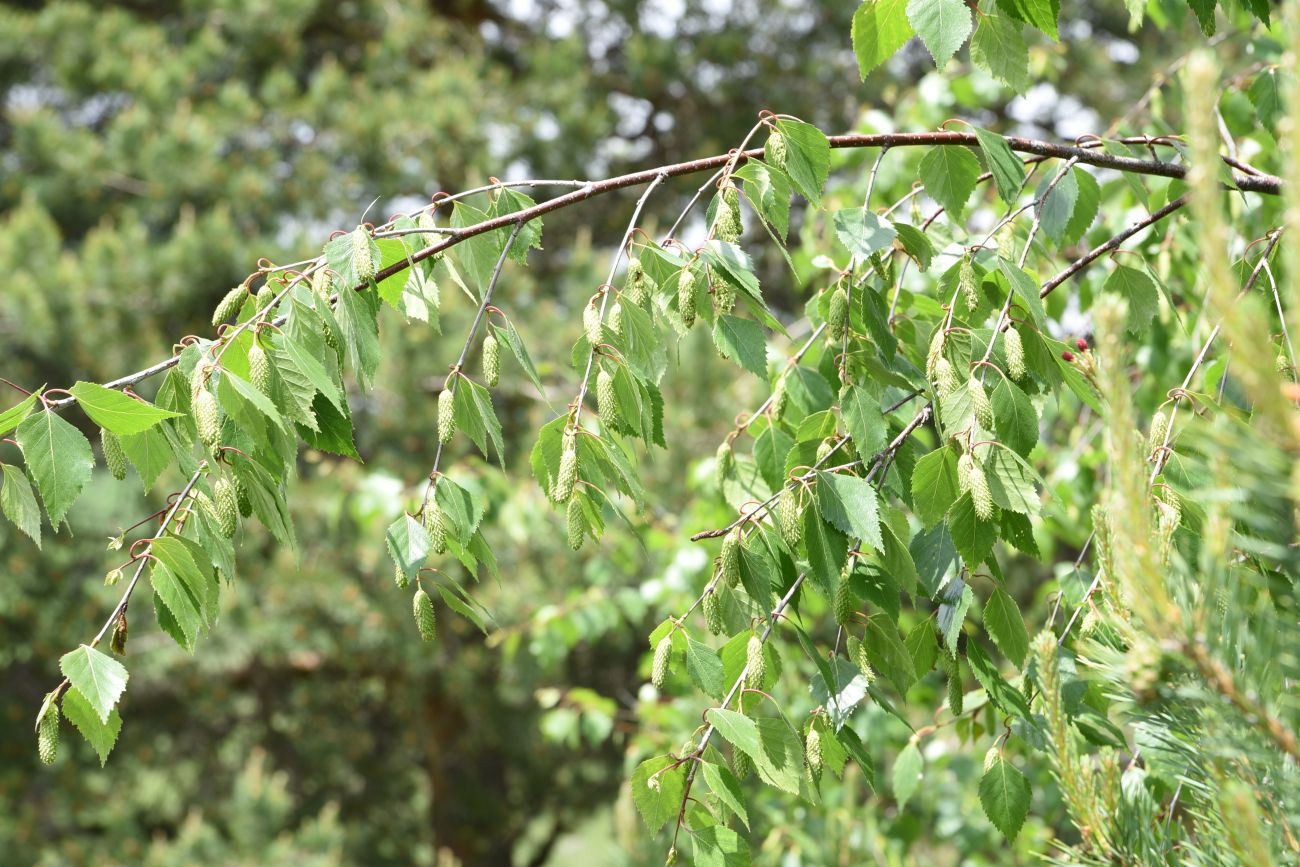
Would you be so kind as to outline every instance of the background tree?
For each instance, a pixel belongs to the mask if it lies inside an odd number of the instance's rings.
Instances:
[[[679,748],[703,706],[681,670],[662,695],[639,686],[652,671],[645,637],[668,611],[682,612],[707,581],[712,553],[685,536],[732,521],[745,489],[716,491],[710,459],[733,414],[760,406],[770,386],[735,374],[698,330],[680,344],[663,381],[667,449],[641,471],[656,506],[575,557],[562,542],[564,521],[529,480],[528,449],[577,388],[567,351],[629,215],[632,194],[546,215],[546,251],[509,270],[506,309],[541,371],[543,402],[511,361],[495,398],[507,464],[505,476],[454,439],[448,455],[481,502],[505,582],[472,588],[497,623],[487,637],[440,605],[434,650],[415,643],[408,595],[395,592],[379,540],[436,453],[435,396],[475,311],[439,266],[441,330],[384,320],[384,364],[372,391],[349,390],[360,465],[306,450],[289,498],[301,548],[296,557],[249,521],[242,530],[237,583],[223,595],[220,626],[188,657],[150,626],[148,604],[133,606],[127,727],[106,771],[67,725],[54,771],[37,775],[28,732],[57,660],[102,619],[109,594],[84,578],[122,562],[95,541],[149,511],[102,472],[70,514],[74,536],[45,529],[42,550],[5,525],[7,678],[5,850],[52,862],[289,860],[431,862],[437,848],[467,863],[539,863],[576,852],[589,859],[661,859],[665,845],[636,830],[626,780],[641,758]],[[435,191],[469,188],[490,175],[589,178],[722,152],[738,143],[762,103],[836,131],[931,130],[952,113],[1001,132],[1070,138],[1084,131],[1159,135],[1187,130],[1179,83],[1150,79],[1205,39],[1179,3],[1151,7],[1154,23],[1131,34],[1120,6],[1066,11],[1059,45],[1029,29],[1024,71],[992,78],[981,46],[935,73],[925,32],[860,86],[841,4],[662,9],[627,3],[592,11],[545,3],[520,13],[485,4],[302,6],[91,9],[74,3],[5,12],[4,232],[6,377],[27,387],[107,380],[148,363],[183,333],[206,334],[212,305],[262,256],[284,263],[312,254],[332,225],[353,226],[366,202],[384,196],[367,217],[418,207]],[[825,786],[823,806],[794,823],[791,799],[770,789],[749,789],[751,840],[766,854],[797,846],[813,864],[872,852],[1006,860],[999,833],[982,815],[979,759],[995,724],[968,669],[968,714],[924,729],[949,688],[940,673],[857,715],[878,774],[866,819],[862,771]],[[1081,601],[1088,578],[1040,564],[1073,561],[1085,547],[1100,480],[1099,423],[1072,398],[1042,402],[1037,465],[1053,493],[1036,528],[1037,560],[999,553],[1006,595],[1033,626],[1061,622]],[[1186,226],[1138,239],[1168,295],[1149,329],[1137,405],[1149,411],[1179,382],[1216,313],[1200,314],[1195,233]],[[846,261],[830,220],[796,204],[790,269],[745,208],[745,240],[770,307],[793,334],[772,346],[789,357],[824,317],[833,285],[818,254]],[[1264,172],[1280,172],[1267,89],[1279,46],[1242,14],[1217,47],[1234,78],[1219,107],[1234,151]],[[874,209],[901,199],[917,177],[923,151],[865,151],[837,154],[823,207],[827,214],[859,206],[870,174]],[[1156,211],[1182,190],[1161,180],[1098,176],[1101,218],[1033,259],[1040,277],[1122,228],[1128,208]],[[1016,838],[1022,852],[1045,851],[1054,833],[1102,849],[1070,794],[1075,765],[1016,761],[1047,803]],[[1181,821],[1154,843],[1140,829],[1174,814],[1182,765],[1172,762],[1117,821],[1161,858],[1186,826],[1215,853],[1251,845],[1220,825]],[[1057,336],[1084,333],[1088,321],[1074,318],[1104,286],[1155,308],[1141,277],[1095,270],[1048,301]],[[1149,732],[1167,710],[1129,714],[1067,683],[1064,716],[1105,746],[1116,739],[1101,719]],[[658,239],[703,177],[662,184],[639,224]],[[1233,232],[1275,246],[1278,210],[1252,195],[1233,217]],[[1109,662],[1112,692],[1180,647],[1159,645]],[[782,701],[795,710],[814,668],[786,650]],[[815,647],[841,644],[824,606],[810,595],[805,610]],[[936,251],[974,244],[983,235],[938,222]],[[802,368],[835,382],[834,353],[817,342]],[[988,184],[965,214],[971,226],[1002,211]],[[1205,391],[1244,402],[1233,378],[1212,369]],[[1287,564],[1268,563],[1272,598],[1286,600]],[[1195,801],[1250,809],[1231,786]],[[1236,485],[1258,491],[1276,469],[1262,463]],[[1184,512],[1204,478],[1191,472],[1178,481]],[[1266,646],[1284,649],[1272,686],[1292,663],[1285,629]],[[908,498],[908,457],[900,454],[896,496]],[[1246,690],[1236,711],[1257,722],[1262,714]],[[703,211],[688,216],[686,238],[701,242]],[[1063,96],[1051,86],[1060,77],[1091,82]],[[1068,591],[1059,620],[1049,619],[1058,585]],[[1013,258],[1026,243],[1027,225],[1014,224]],[[93,438],[96,426],[73,409],[66,415]],[[0,460],[21,467],[18,449],[0,445]],[[180,487],[173,468],[152,495]],[[1157,681],[1189,687],[1159,663]],[[1234,443],[1204,446],[1208,465]],[[1219,699],[1225,681],[1200,677]],[[986,8],[978,27],[1006,17]]]

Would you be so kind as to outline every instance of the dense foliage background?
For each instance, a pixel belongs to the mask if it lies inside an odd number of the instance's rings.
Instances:
[[[532,481],[527,459],[538,429],[574,396],[569,349],[582,331],[581,309],[604,275],[637,193],[630,190],[547,216],[542,249],[509,275],[501,297],[540,370],[546,401],[510,367],[494,397],[505,440],[503,473],[461,440],[450,446],[459,479],[491,505],[485,521],[504,579],[473,587],[494,622],[486,634],[440,606],[437,643],[415,639],[409,594],[394,591],[382,534],[434,460],[436,398],[475,306],[444,280],[440,330],[384,312],[384,359],[373,390],[351,393],[358,462],[306,449],[290,501],[301,549],[296,555],[251,522],[241,536],[238,578],[223,595],[220,625],[189,655],[133,610],[126,724],[107,767],[68,730],[54,767],[39,767],[31,726],[61,654],[85,640],[118,595],[98,578],[122,560],[104,538],[136,522],[184,479],[158,485],[144,502],[100,468],[59,536],[47,529],[42,549],[0,521],[0,851],[10,864],[661,864],[667,845],[640,828],[627,781],[640,761],[680,747],[706,706],[680,671],[680,689],[653,690],[647,636],[669,613],[685,610],[711,572],[713,552],[687,536],[728,523],[735,511],[714,484],[714,450],[734,421],[768,397],[768,384],[719,359],[706,334],[692,333],[671,353],[664,388],[666,450],[651,450],[641,468],[655,505],[576,554],[565,545],[564,519]],[[1084,134],[1175,134],[1187,128],[1178,65],[1208,38],[1187,4],[1152,0],[1143,17],[1121,2],[1070,4],[1061,14],[1059,43],[1027,28],[1027,76],[1002,82],[971,63],[966,48],[940,70],[917,39],[862,82],[850,37],[854,7],[834,0],[759,2],[260,2],[213,2],[11,3],[0,8],[0,376],[27,387],[105,381],[158,359],[184,334],[209,334],[212,306],[263,257],[282,263],[317,255],[324,237],[496,177],[585,179],[725,152],[738,144],[761,108],[797,116],[829,132],[931,131],[953,116],[1001,133],[1069,142]],[[1081,836],[1049,762],[1021,762],[1035,795],[1028,822],[1011,843],[985,817],[978,788],[992,713],[914,737],[905,720],[872,703],[857,720],[877,770],[873,782],[852,767],[815,808],[750,782],[750,844],[763,864],[1028,863]],[[1111,444],[1095,411],[1067,392],[1043,404],[1036,466],[1047,482],[1035,557],[1002,551],[1003,586],[1034,631],[1048,622],[1062,590],[1072,612],[1092,574],[1078,569]],[[1189,337],[1201,323],[1196,240],[1174,235],[1143,251],[1168,283],[1150,327],[1133,336],[1135,399],[1146,419],[1181,380],[1199,344]],[[1215,50],[1232,80],[1219,106],[1225,135],[1265,172],[1284,171],[1250,84],[1281,57],[1279,41],[1233,3],[1223,10]],[[810,332],[803,305],[831,279],[820,261],[833,232],[795,206],[788,264],[752,221],[746,237],[769,304],[793,336],[772,338],[773,358],[795,352]],[[1104,219],[1061,249],[1060,264],[1113,234],[1146,205],[1119,175],[1101,175]],[[860,206],[876,151],[835,152],[826,199],[837,208]],[[1056,336],[1091,338],[1087,309],[1108,275],[1099,271],[1051,300]],[[874,176],[873,208],[902,199],[915,181],[920,150],[891,153]],[[704,178],[665,182],[639,224],[658,238]],[[896,710],[917,729],[939,718],[947,682],[934,676],[916,684]],[[1280,204],[1259,210],[1235,209],[1236,235],[1258,239],[1279,223]],[[829,647],[837,636],[822,603],[809,600],[816,640]],[[1001,207],[982,192],[967,219],[987,231]],[[707,232],[701,208],[683,234],[698,244]],[[1279,671],[1295,667],[1294,645],[1279,639]],[[808,704],[806,680],[793,675],[789,702]],[[1273,593],[1294,603],[1279,566]],[[17,448],[0,443],[0,461],[17,461]],[[931,214],[915,200],[914,223]],[[1261,455],[1258,477],[1276,471]]]

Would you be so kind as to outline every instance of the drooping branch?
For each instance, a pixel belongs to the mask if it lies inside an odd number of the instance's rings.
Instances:
[[[468,239],[484,233],[510,227],[617,190],[651,183],[660,178],[668,178],[721,169],[763,156],[762,148],[752,148],[635,172],[597,181],[534,182],[536,186],[581,184],[576,190],[519,211],[508,213],[464,228],[436,230],[440,240],[378,271],[373,277],[376,282],[389,278]],[[1040,157],[1072,160],[1095,167],[1145,175],[1181,179],[1187,176],[1187,166],[1155,159],[1144,160],[1101,151],[1102,141],[1091,138],[1073,146],[1022,137],[1005,137],[1011,150]],[[921,133],[856,134],[827,137],[832,149],[917,147],[980,147],[976,135],[970,132],[938,131]],[[1275,195],[1282,193],[1283,181],[1272,175],[1233,175],[1234,187],[1243,191]],[[176,365],[180,356],[175,356],[107,383],[106,387],[119,389],[136,384]],[[1141,144],[1152,148],[1171,144],[1169,137],[1122,139],[1121,144]],[[50,407],[60,408],[74,402],[72,397],[50,401]],[[443,203],[462,197],[441,197],[434,208]],[[370,285],[367,281],[351,288],[360,292]],[[1175,208],[1172,203],[1159,212],[1162,217]],[[483,190],[497,189],[507,184],[498,184]]]

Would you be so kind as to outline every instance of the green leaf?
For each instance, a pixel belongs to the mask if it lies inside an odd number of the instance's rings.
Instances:
[[[841,398],[840,411],[846,427],[860,456],[865,459],[883,450],[888,436],[887,427],[878,399],[873,396],[863,387],[855,385],[847,389]]]
[[[873,667],[892,682],[900,695],[905,695],[916,680],[915,664],[900,636],[897,627],[886,615],[878,613],[870,616],[867,621],[863,636],[863,646]]]
[[[911,480],[913,503],[916,514],[927,528],[939,522],[958,497],[957,458],[952,449],[945,447],[930,451],[916,463]]]
[[[110,714],[125,689],[128,679],[128,672],[119,662],[93,648],[83,644],[75,650],[63,655],[60,660],[60,670],[74,688],[81,693],[102,723],[108,723]]]
[[[0,435],[7,434],[29,415],[39,398],[42,388],[27,396],[23,401],[0,414]]]
[[[922,272],[930,267],[933,257],[933,245],[929,237],[919,229],[906,223],[894,221],[892,225],[898,236],[897,240],[903,251],[915,261]]]
[[[959,146],[938,146],[929,149],[919,164],[919,178],[929,195],[946,210],[954,221],[961,221],[968,200],[975,189],[981,170],[979,159],[968,148]],[[969,14],[959,0],[955,0],[968,16]]]
[[[160,429],[149,429],[138,434],[120,437],[120,441],[124,452],[139,474],[146,492],[150,490],[161,474],[173,461],[174,451],[166,433]]]
[[[177,417],[181,414],[162,409],[147,402],[130,397],[122,392],[89,382],[79,381],[69,390],[89,417],[103,428],[120,436],[136,434],[152,427],[164,419]]]
[[[457,424],[475,444],[486,457],[490,457],[488,446],[489,440],[498,457],[503,455],[502,428],[494,410],[490,393],[487,389],[462,376],[455,390],[453,402]]]
[[[909,0],[907,7],[907,18],[933,57],[938,68],[942,69],[969,36],[972,28],[972,19],[969,7],[961,0]],[[943,151],[948,148],[936,148]]]
[[[997,0],[998,7],[1013,18],[1031,25],[1055,40],[1059,40],[1057,22],[1060,6],[1060,0]]]
[[[890,58],[915,34],[907,15],[907,0],[865,0],[855,12],[852,23],[851,37],[861,79],[865,79],[870,72]]]
[[[987,14],[979,16],[979,23],[971,40],[970,53],[972,61],[999,81],[1016,91],[1025,91],[1030,83],[1028,50],[1022,34],[1022,25],[1002,15]]]
[[[27,465],[27,469],[40,494],[52,525],[57,528],[91,476],[94,460],[90,445],[83,434],[52,410],[46,410],[24,419],[18,426],[16,438]]]
[[[274,403],[264,394],[247,381],[227,369],[221,374],[218,392],[222,408],[231,416],[239,427],[251,436],[261,438],[266,428],[260,419],[266,419],[282,432],[288,432],[285,423]]]
[[[3,473],[3,483],[0,487],[0,510],[20,530],[31,538],[39,548],[41,544],[41,514],[30,483],[22,469],[8,464],[0,464],[0,469]]]
[[[634,802],[650,832],[654,833],[677,816],[685,790],[686,764],[681,764],[670,770],[664,770],[676,764],[671,756],[658,756],[641,763],[633,772],[630,783]]]
[[[1001,674],[983,650],[978,641],[972,639],[966,643],[966,657],[973,674],[996,706],[1005,713],[1017,715],[1026,720],[1032,719],[1032,713],[1023,693],[1002,678]]]
[[[165,606],[185,640],[177,642],[187,650],[192,650],[200,629],[215,619],[218,588],[210,572],[206,577],[193,560],[188,550],[176,539],[157,539],[150,547],[155,559],[150,574],[151,584],[158,598]]]
[[[910,740],[908,744],[901,750],[895,760],[892,772],[892,785],[899,810],[901,811],[920,786],[924,767],[924,760],[915,742]]]
[[[845,474],[817,472],[817,481],[818,504],[824,518],[849,536],[859,539],[873,550],[880,551],[883,547],[879,523],[877,492],[871,483],[858,477]]]
[[[119,734],[122,723],[119,712],[115,709],[110,712],[106,720],[102,720],[87,698],[77,689],[71,688],[64,695],[61,706],[64,716],[73,724],[95,751],[100,759],[103,768]]]
[[[784,239],[788,232],[790,201],[792,190],[790,183],[782,170],[770,168],[762,162],[756,160],[747,162],[732,175],[745,181],[743,191],[759,215]]]
[[[493,334],[509,348],[531,383],[541,396],[545,399],[545,390],[535,365],[521,337],[515,328],[512,322],[507,319],[504,326],[499,326],[494,323],[490,325]]]
[[[1266,69],[1258,74],[1248,90],[1248,98],[1255,108],[1259,121],[1271,134],[1275,134],[1278,120],[1283,117],[1285,110],[1279,87],[1277,71],[1273,69]],[[4,426],[0,423],[0,433]]]
[[[1035,487],[1036,474],[1017,454],[1005,448],[993,447],[984,459],[984,467],[993,501],[1002,508],[1027,515],[1036,514],[1040,508],[1039,496]]]
[[[961,556],[968,566],[973,567],[989,558],[997,538],[997,526],[992,520],[986,521],[979,518],[975,511],[971,493],[967,492],[960,497],[950,510],[948,522],[953,542]]]
[[[866,260],[875,252],[889,248],[897,234],[892,225],[867,208],[850,208],[836,211],[832,216],[832,222],[838,238],[853,256],[860,260]]]
[[[408,514],[403,514],[389,526],[385,534],[385,541],[389,552],[394,562],[408,578],[414,578],[424,563],[430,549],[431,542],[427,531],[420,522]]]
[[[695,832],[692,838],[694,847],[694,864],[698,867],[749,867],[751,859],[748,843],[736,832],[724,825],[711,825]]]
[[[1007,445],[1022,455],[1027,455],[1038,441],[1039,419],[1032,403],[1022,390],[1007,378],[998,377],[998,382],[990,394],[990,401],[994,412],[995,426],[998,437]]]
[[[1000,588],[996,588],[984,608],[984,623],[994,641],[1006,656],[1019,667],[1023,667],[1029,644],[1029,637],[1020,610],[1014,599]]]
[[[724,681],[723,664],[717,652],[707,645],[687,635],[687,642],[685,655],[687,671],[694,685],[704,693],[713,698],[719,700],[724,696]]]
[[[813,579],[827,593],[831,592],[837,583],[840,570],[846,559],[848,550],[848,540],[844,534],[827,521],[821,510],[821,496],[814,500],[814,506],[803,511],[804,522],[803,539],[807,551]]]
[[[342,409],[344,405],[344,395],[320,359],[302,343],[289,338],[287,334],[281,334],[273,343],[270,353],[276,364],[277,370],[287,384],[299,390],[309,392],[306,396],[310,397],[309,388],[320,393],[337,408]]]
[[[723,765],[712,762],[703,762],[701,766],[704,778],[711,792],[718,797],[719,801],[738,817],[745,826],[749,827],[746,801],[742,787],[730,769]]]
[[[1060,242],[1062,246],[1077,244],[1095,220],[1099,210],[1101,190],[1097,180],[1091,173],[1077,166],[1071,170],[1078,187],[1078,196],[1072,216],[1066,226]]]
[[[909,552],[912,556],[922,588],[927,595],[934,597],[949,579],[958,572],[960,565],[959,558],[946,523],[939,523],[930,529],[915,536],[909,547]]]
[[[1139,332],[1145,329],[1158,310],[1158,288],[1149,275],[1143,271],[1119,264],[1107,279],[1104,285],[1105,291],[1117,293],[1128,301],[1127,327],[1130,332]]]
[[[1037,286],[1032,278],[1022,269],[1014,263],[1004,258],[999,257],[998,263],[1001,271],[1006,278],[1019,303],[1033,314],[1034,321],[1041,327],[1045,326],[1046,314]]]
[[[352,291],[344,289],[339,292],[334,312],[348,358],[353,367],[362,386],[367,387],[372,383],[380,358],[377,315],[378,297],[374,291]],[[466,245],[458,245],[458,250]]]
[[[775,787],[792,794],[798,794],[803,761],[801,744],[783,719],[765,718],[753,720],[739,713],[714,707],[706,712],[706,720],[715,726],[720,735],[734,747],[740,749],[752,758],[760,777]]]
[[[766,339],[762,328],[757,322],[723,313],[716,321],[713,330],[713,337],[716,347],[723,356],[735,362],[745,369],[762,378],[766,378],[767,369],[766,356]]]
[[[829,172],[829,142],[824,134],[816,127],[801,121],[781,117],[775,124],[784,137],[786,146],[786,159],[784,168],[799,192],[814,206],[820,205],[822,190]]]
[[[1025,170],[1022,162],[1011,149],[1005,138],[993,132],[976,127],[974,131],[1000,196],[1006,204],[1010,204],[1016,201],[1025,178]]]
[[[974,601],[974,594],[969,585],[960,580],[955,580],[946,587],[941,595],[942,601],[937,613],[937,625],[949,654],[955,655],[958,651],[958,640],[970,608]]]
[[[1072,218],[1079,195],[1078,184],[1073,172],[1066,171],[1049,191],[1048,187],[1056,176],[1056,172],[1050,172],[1045,175],[1036,192],[1036,198],[1039,202],[1037,210],[1042,230],[1058,244],[1062,241],[1067,227]]]
[[[1028,813],[1031,796],[1030,784],[1022,773],[999,756],[983,775],[978,790],[981,803],[987,816],[994,826],[1009,840],[1015,840]]]

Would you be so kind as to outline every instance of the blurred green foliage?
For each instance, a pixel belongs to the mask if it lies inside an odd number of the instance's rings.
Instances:
[[[131,642],[132,690],[121,711],[128,724],[107,769],[73,736],[53,769],[38,771],[30,725],[60,653],[84,640],[112,602],[97,578],[118,562],[102,540],[149,511],[101,477],[71,515],[73,538],[47,539],[43,552],[0,523],[0,673],[0,851],[10,864],[432,864],[657,863],[664,848],[639,833],[624,781],[638,762],[691,729],[701,707],[650,691],[646,634],[700,586],[711,556],[684,536],[729,521],[730,509],[711,493],[710,455],[731,418],[764,399],[758,381],[738,381],[697,334],[684,342],[670,372],[670,447],[645,468],[647,484],[671,493],[630,532],[575,556],[525,465],[534,430],[553,413],[519,382],[497,394],[510,457],[505,475],[457,448],[458,480],[483,488],[505,583],[475,588],[499,626],[488,638],[440,607],[440,640],[431,648],[412,640],[407,595],[395,593],[380,541],[404,487],[420,482],[435,449],[432,398],[460,340],[388,318],[379,388],[353,402],[362,465],[307,452],[293,504],[303,551],[298,560],[255,531],[240,549],[241,573],[202,652],[189,657],[140,618]],[[26,386],[106,380],[161,357],[182,334],[206,332],[211,306],[263,256],[280,263],[315,254],[330,229],[353,226],[374,199],[370,218],[497,177],[584,178],[722,152],[735,145],[761,107],[796,114],[829,130],[925,130],[958,113],[1000,131],[1065,136],[1101,130],[1139,102],[1153,75],[1201,40],[1192,21],[1127,34],[1128,14],[1118,1],[1072,10],[1063,43],[1034,43],[1030,68],[1045,93],[1023,100],[982,74],[938,74],[912,49],[863,86],[847,39],[852,5],[823,0],[778,3],[358,2],[13,3],[0,8],[0,374]],[[763,815],[769,863],[1028,863],[1068,826],[1046,769],[1025,765],[1040,803],[1012,847],[984,820],[974,785],[980,760],[958,742],[986,732],[981,722],[922,741],[926,785],[901,808],[886,785],[889,763],[911,736],[902,722],[875,706],[864,714],[878,773],[874,791],[850,774],[818,812],[755,788],[750,812]],[[616,197],[548,217],[545,248],[528,273],[512,274],[503,304],[526,337],[557,405],[572,397],[567,349],[631,201]],[[1085,419],[1051,416],[1049,438],[1070,457],[1051,474],[1053,534],[1082,545],[1099,455]],[[794,279],[774,252],[761,253],[770,299],[788,318],[800,314],[823,240],[807,225]],[[1053,574],[1018,559],[1007,564],[1007,582],[1030,621],[1045,621]],[[1153,406],[1187,363],[1158,330],[1139,400]],[[876,190],[896,199],[909,188],[919,154],[884,163]],[[456,336],[474,310],[460,297],[447,298],[442,333]],[[694,188],[677,182],[651,210],[666,222]],[[915,707],[939,707],[945,686],[938,680],[912,692]],[[871,153],[839,157],[847,178],[861,178]],[[861,196],[858,188],[832,191],[847,207]],[[1072,560],[1066,546],[1043,559]]]

